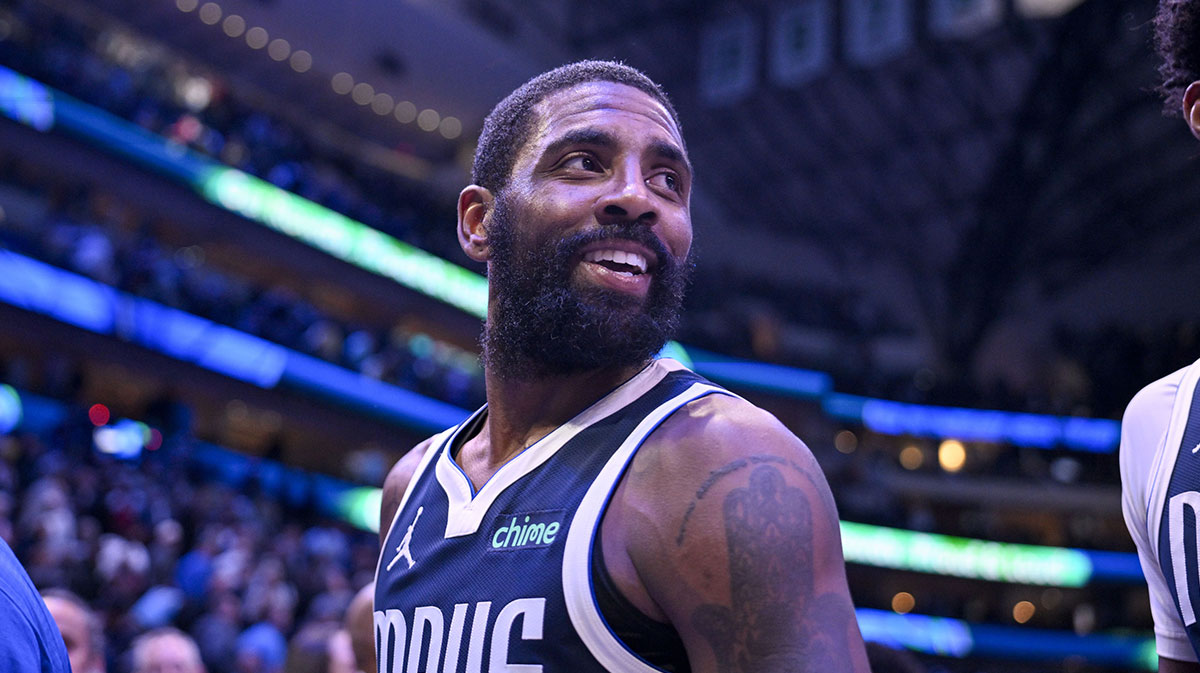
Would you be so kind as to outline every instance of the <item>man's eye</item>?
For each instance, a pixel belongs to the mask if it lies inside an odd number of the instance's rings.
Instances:
[[[599,170],[598,164],[593,157],[586,155],[577,155],[568,158],[563,164],[563,168],[575,169],[594,172]]]
[[[672,173],[660,173],[651,178],[651,183],[673,192],[678,192],[680,187],[678,177]]]

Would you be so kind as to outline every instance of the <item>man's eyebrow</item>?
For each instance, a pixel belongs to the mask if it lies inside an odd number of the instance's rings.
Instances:
[[[654,140],[650,146],[650,151],[659,157],[680,164],[686,168],[690,174],[692,171],[692,167],[690,162],[680,148],[673,144],[660,140]]]
[[[549,144],[543,153],[543,156],[556,155],[569,146],[578,145],[588,145],[601,147],[606,149],[616,147],[617,141],[613,135],[603,130],[592,128],[572,129],[558,139]]]

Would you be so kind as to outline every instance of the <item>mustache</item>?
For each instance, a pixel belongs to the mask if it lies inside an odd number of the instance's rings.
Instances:
[[[652,233],[645,224],[629,223],[607,224],[601,228],[578,233],[559,241],[555,247],[555,257],[565,260],[577,254],[583,248],[598,242],[622,240],[637,243],[651,251],[656,258],[655,272],[671,271],[679,266],[679,260],[666,247],[659,238]]]

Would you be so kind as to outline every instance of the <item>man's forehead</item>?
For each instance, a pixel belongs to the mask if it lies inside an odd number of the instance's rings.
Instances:
[[[574,85],[551,93],[535,106],[535,123],[530,146],[551,141],[557,136],[575,127],[615,121],[622,118],[631,119],[641,118],[661,128],[664,134],[678,145],[681,151],[684,147],[681,133],[667,108],[658,100],[644,91],[628,85],[606,81],[594,81]]]

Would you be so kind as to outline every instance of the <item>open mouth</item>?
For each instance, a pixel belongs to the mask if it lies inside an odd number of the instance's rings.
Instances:
[[[597,264],[613,272],[630,275],[640,275],[647,272],[648,264],[646,257],[638,253],[612,249],[598,249],[585,253],[584,261]]]

